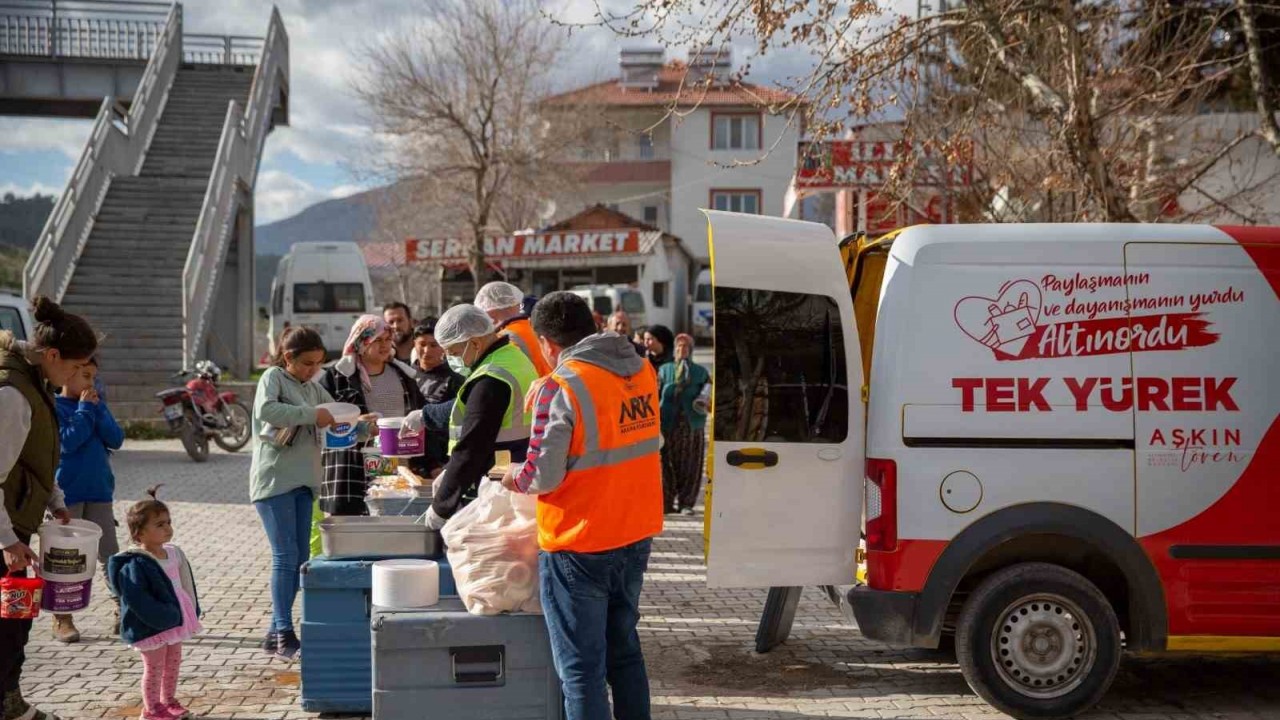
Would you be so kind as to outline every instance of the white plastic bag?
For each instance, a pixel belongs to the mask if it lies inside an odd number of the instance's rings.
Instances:
[[[533,498],[508,491],[496,481],[481,482],[477,500],[454,515],[441,531],[448,548],[447,554],[459,595],[469,612],[480,615],[493,615],[505,612],[527,612],[540,613],[536,513],[536,502]]]

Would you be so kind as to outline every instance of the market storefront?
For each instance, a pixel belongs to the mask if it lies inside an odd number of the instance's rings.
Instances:
[[[483,247],[488,276],[482,280],[507,280],[538,298],[551,292],[589,286],[626,286],[637,290],[643,298],[647,324],[663,324],[681,332],[690,326],[690,293],[697,264],[682,242],[677,238],[612,209],[596,205],[571,218],[539,231],[486,238]],[[474,294],[474,284],[466,262],[466,242],[460,239],[413,239],[405,240],[405,260],[407,264],[438,267],[440,276],[437,313],[458,302],[469,302]]]

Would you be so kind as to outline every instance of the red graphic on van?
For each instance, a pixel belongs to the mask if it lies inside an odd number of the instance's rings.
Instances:
[[[957,324],[963,332],[974,340],[992,349],[998,358],[1019,356],[1038,329],[1043,298],[1039,285],[1029,280],[1018,280],[1005,283],[995,298],[976,296],[965,297],[956,304],[954,314]]]
[[[1044,296],[1038,283],[1024,279],[1005,283],[995,297],[969,296],[961,299],[954,308],[954,319],[960,330],[975,341],[989,348],[998,361],[1012,361],[1120,354],[1135,352],[1180,350],[1211,345],[1219,341],[1219,334],[1210,330],[1211,324],[1202,312],[1167,313],[1137,316],[1097,317],[1044,323]]]

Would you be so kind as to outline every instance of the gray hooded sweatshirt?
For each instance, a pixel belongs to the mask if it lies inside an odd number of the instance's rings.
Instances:
[[[538,393],[535,401],[533,430],[525,466],[516,477],[516,485],[521,492],[534,495],[550,493],[560,486],[567,471],[567,462],[574,428],[575,414],[568,396],[554,380],[549,377]],[[620,377],[629,377],[643,370],[648,364],[644,357],[637,355],[631,341],[611,331],[590,336],[562,352],[559,362],[561,367],[569,359],[598,366]]]

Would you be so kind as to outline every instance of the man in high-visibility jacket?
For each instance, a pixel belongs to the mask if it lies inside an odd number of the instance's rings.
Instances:
[[[495,281],[487,284],[480,289],[475,299],[475,306],[486,312],[497,326],[499,333],[508,337],[512,343],[522,350],[533,364],[539,377],[545,377],[553,369],[540,350],[535,333],[527,316],[522,309],[525,296],[519,288],[507,282]]]
[[[496,452],[509,451],[514,464],[525,459],[530,434],[531,416],[525,410],[524,397],[538,377],[527,357],[505,337],[499,336],[489,317],[475,306],[463,304],[449,308],[436,323],[435,338],[445,349],[447,362],[465,379],[453,404],[449,419],[449,459],[433,493],[432,504],[425,521],[429,529],[440,529],[459,509],[464,492],[476,486],[493,466]],[[424,423],[420,410],[407,416],[403,424],[408,430],[422,429]]]
[[[660,459],[660,424],[657,377],[649,363],[636,354],[628,339],[611,332],[596,334],[593,315],[585,300],[569,292],[554,292],[539,300],[531,319],[542,349],[555,368],[531,398],[534,421],[528,456],[523,465],[512,467],[503,483],[511,490],[536,495],[540,558],[541,598],[569,720],[646,719],[650,716],[649,686],[638,634],[639,600],[652,540],[663,529],[663,496]],[[609,715],[609,689],[616,714]]]

